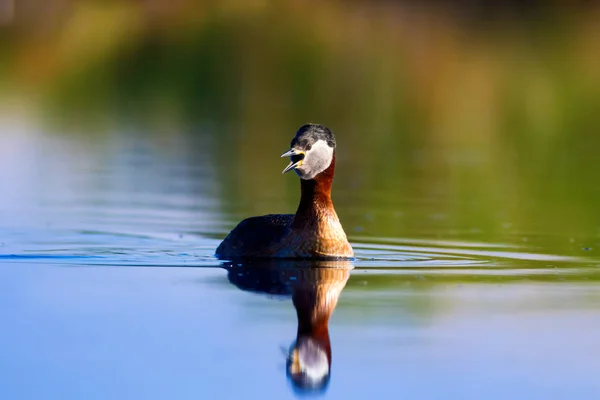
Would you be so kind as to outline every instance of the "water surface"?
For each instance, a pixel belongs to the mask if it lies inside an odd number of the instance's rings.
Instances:
[[[114,2],[46,0],[43,7],[0,7],[0,82],[0,399],[115,399],[294,398],[307,391],[333,399],[600,399],[600,205],[599,64],[600,11],[593,2],[497,8],[453,2],[322,2],[318,1],[242,2]],[[217,261],[212,254],[219,242],[242,217],[295,211],[299,194],[298,178],[280,173],[286,164],[280,157],[299,126],[310,121],[329,125],[337,136],[337,167],[332,198],[358,259],[342,264],[289,263],[252,264]],[[312,381],[297,375],[300,358],[310,365]]]
[[[409,192],[398,200],[397,214],[352,205],[342,184],[334,188],[339,213],[356,250],[357,261],[322,272],[314,266],[275,265],[261,266],[222,263],[213,257],[215,247],[246,209],[245,198],[220,198],[224,186],[214,168],[222,163],[210,152],[210,143],[183,142],[163,151],[145,140],[117,135],[103,144],[28,131],[6,136],[14,151],[4,150],[0,170],[11,177],[11,188],[1,197],[0,305],[2,358],[0,362],[3,398],[227,398],[292,397],[300,391],[286,374],[286,360],[306,317],[319,305],[293,300],[294,293],[324,293],[338,300],[337,307],[326,310],[332,373],[322,392],[333,398],[389,397],[426,398],[594,398],[598,396],[600,312],[599,267],[596,237],[545,237],[545,232],[507,232],[504,242],[485,241],[485,230],[472,226],[454,226],[459,232],[439,229],[439,214],[430,214],[439,198],[413,198]],[[410,237],[380,237],[371,233],[379,218],[396,219],[400,225],[407,214],[424,222]],[[290,212],[294,202],[276,194],[259,205]],[[289,183],[292,195],[298,189],[295,176],[280,176],[278,167],[270,179],[282,188]],[[378,192],[352,193],[366,202]],[[565,242],[553,249],[554,241]]]

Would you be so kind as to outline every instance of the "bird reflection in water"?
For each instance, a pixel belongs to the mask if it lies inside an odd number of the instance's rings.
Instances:
[[[339,296],[347,282],[353,265],[348,261],[270,261],[255,261],[243,263],[232,263],[226,266],[230,282],[242,290],[273,295],[291,296],[297,314],[298,326],[296,339],[291,346],[287,356],[286,373],[294,389],[301,392],[317,392],[326,390],[330,377],[332,354],[328,326],[329,320],[336,306]]]

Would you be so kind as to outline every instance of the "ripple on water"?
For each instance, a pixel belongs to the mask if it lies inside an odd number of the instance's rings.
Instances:
[[[523,246],[467,242],[386,238],[360,238],[363,242],[353,243],[357,255],[356,270],[369,275],[413,275],[417,278],[441,280],[452,282],[468,281],[473,279],[488,280],[498,283],[502,281],[525,281],[529,280],[546,281],[591,281],[600,280],[600,268],[597,261],[592,258],[556,255],[529,251]]]
[[[592,258],[572,257],[532,252],[523,246],[470,242],[448,241],[401,238],[385,238],[359,237],[352,240],[356,253],[355,268],[368,274],[385,275],[409,274],[446,275],[486,275],[523,277],[528,276],[584,275],[594,280],[600,273]],[[23,235],[13,230],[0,247],[0,262],[19,262],[55,264],[109,266],[172,267],[219,267],[223,264],[213,256],[220,239],[199,234],[145,234],[88,230],[61,231],[48,229],[33,231],[29,230]]]

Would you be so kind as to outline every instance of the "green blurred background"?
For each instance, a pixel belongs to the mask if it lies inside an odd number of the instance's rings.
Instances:
[[[297,128],[307,121],[327,124],[338,136],[338,169],[333,198],[351,238],[435,238],[530,244],[561,253],[579,252],[583,246],[594,246],[600,232],[600,132],[600,7],[595,2],[357,1],[202,1],[173,0],[133,1],[3,1],[0,7],[0,119],[33,121],[41,130],[64,138],[100,143],[117,134],[132,132],[167,152],[172,143],[194,143],[182,157],[212,157],[222,212],[232,221],[251,214],[293,211],[298,198],[297,180],[278,175],[285,164],[279,159]]]

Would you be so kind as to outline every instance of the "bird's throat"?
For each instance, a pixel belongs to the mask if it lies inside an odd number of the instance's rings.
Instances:
[[[319,174],[314,179],[308,180],[301,180],[301,197],[294,221],[294,226],[301,225],[306,226],[306,224],[315,223],[319,222],[325,214],[331,214],[335,215],[335,211],[331,199],[331,190],[335,169],[335,152],[328,168]]]

